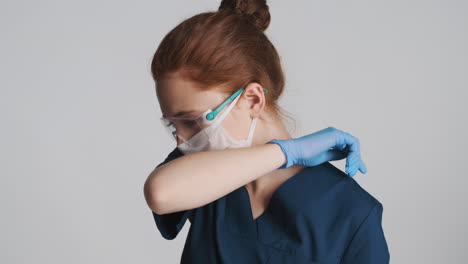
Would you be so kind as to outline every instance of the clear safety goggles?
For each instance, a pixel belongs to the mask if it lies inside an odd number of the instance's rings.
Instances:
[[[162,117],[160,118],[161,122],[166,129],[170,134],[172,138],[173,138],[177,141],[178,138],[184,142],[188,141],[192,137],[200,132],[205,128],[209,126],[212,122],[206,119],[205,113],[204,113],[196,117],[166,117],[168,118]]]
[[[220,105],[214,110],[209,109],[202,113],[194,116],[184,117],[161,117],[160,120],[162,124],[169,133],[174,140],[178,141],[178,137],[183,142],[187,142],[191,138],[196,135],[200,133],[200,137],[207,137],[208,140],[208,134],[205,134],[204,129],[211,125],[215,120],[218,115],[224,110],[226,106],[238,96],[245,88],[241,88],[234,93],[230,96]],[[267,89],[263,88],[265,93],[269,93]]]

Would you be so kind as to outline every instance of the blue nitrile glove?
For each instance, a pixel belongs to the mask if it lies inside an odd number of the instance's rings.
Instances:
[[[346,164],[346,173],[351,176],[355,175],[358,169],[363,173],[367,173],[367,168],[360,156],[360,147],[359,140],[355,137],[346,132],[337,129],[333,127],[329,127],[320,131],[297,138],[280,140],[274,139],[266,143],[275,143],[279,145],[286,157],[286,163],[277,169],[282,169],[290,167],[294,165],[301,165],[309,167],[315,166],[328,161],[342,159],[347,157]]]

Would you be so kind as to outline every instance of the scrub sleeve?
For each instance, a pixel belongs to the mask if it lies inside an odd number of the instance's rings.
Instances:
[[[381,224],[382,221],[383,207],[381,203],[377,202],[368,215],[358,228],[346,250],[345,251],[341,264],[347,264],[358,263],[362,264],[381,263],[389,263],[390,257],[388,247]]]
[[[195,209],[186,210],[165,214],[158,214],[152,211],[153,217],[157,227],[163,237],[168,240],[171,240],[175,238],[183,227],[185,223],[191,216],[191,215]],[[156,166],[157,168],[174,159],[178,157],[178,153],[175,148],[166,158],[163,162]]]

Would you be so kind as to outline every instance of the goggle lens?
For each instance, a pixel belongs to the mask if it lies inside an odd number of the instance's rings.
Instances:
[[[178,138],[184,142],[188,141],[192,137],[200,132],[205,128],[209,126],[211,122],[205,120],[204,115],[200,116],[195,118],[186,117],[188,118],[181,117],[173,118],[163,118],[165,117],[160,118],[162,124],[174,140],[178,141]]]

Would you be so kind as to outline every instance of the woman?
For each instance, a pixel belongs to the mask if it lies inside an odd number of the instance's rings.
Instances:
[[[350,134],[331,127],[296,139],[291,138],[281,119],[277,102],[284,89],[284,77],[277,52],[264,33],[270,22],[269,10],[265,1],[222,1],[218,12],[208,12],[196,15],[184,21],[167,34],[156,51],[152,63],[152,72],[164,121],[178,145],[149,176],[144,187],[145,197],[161,235],[167,239],[174,239],[188,219],[191,223],[180,263],[389,263],[389,253],[381,223],[383,205],[358,185],[352,177],[359,171],[365,173],[367,169],[360,156],[359,141]],[[346,174],[327,161],[346,158]]]

